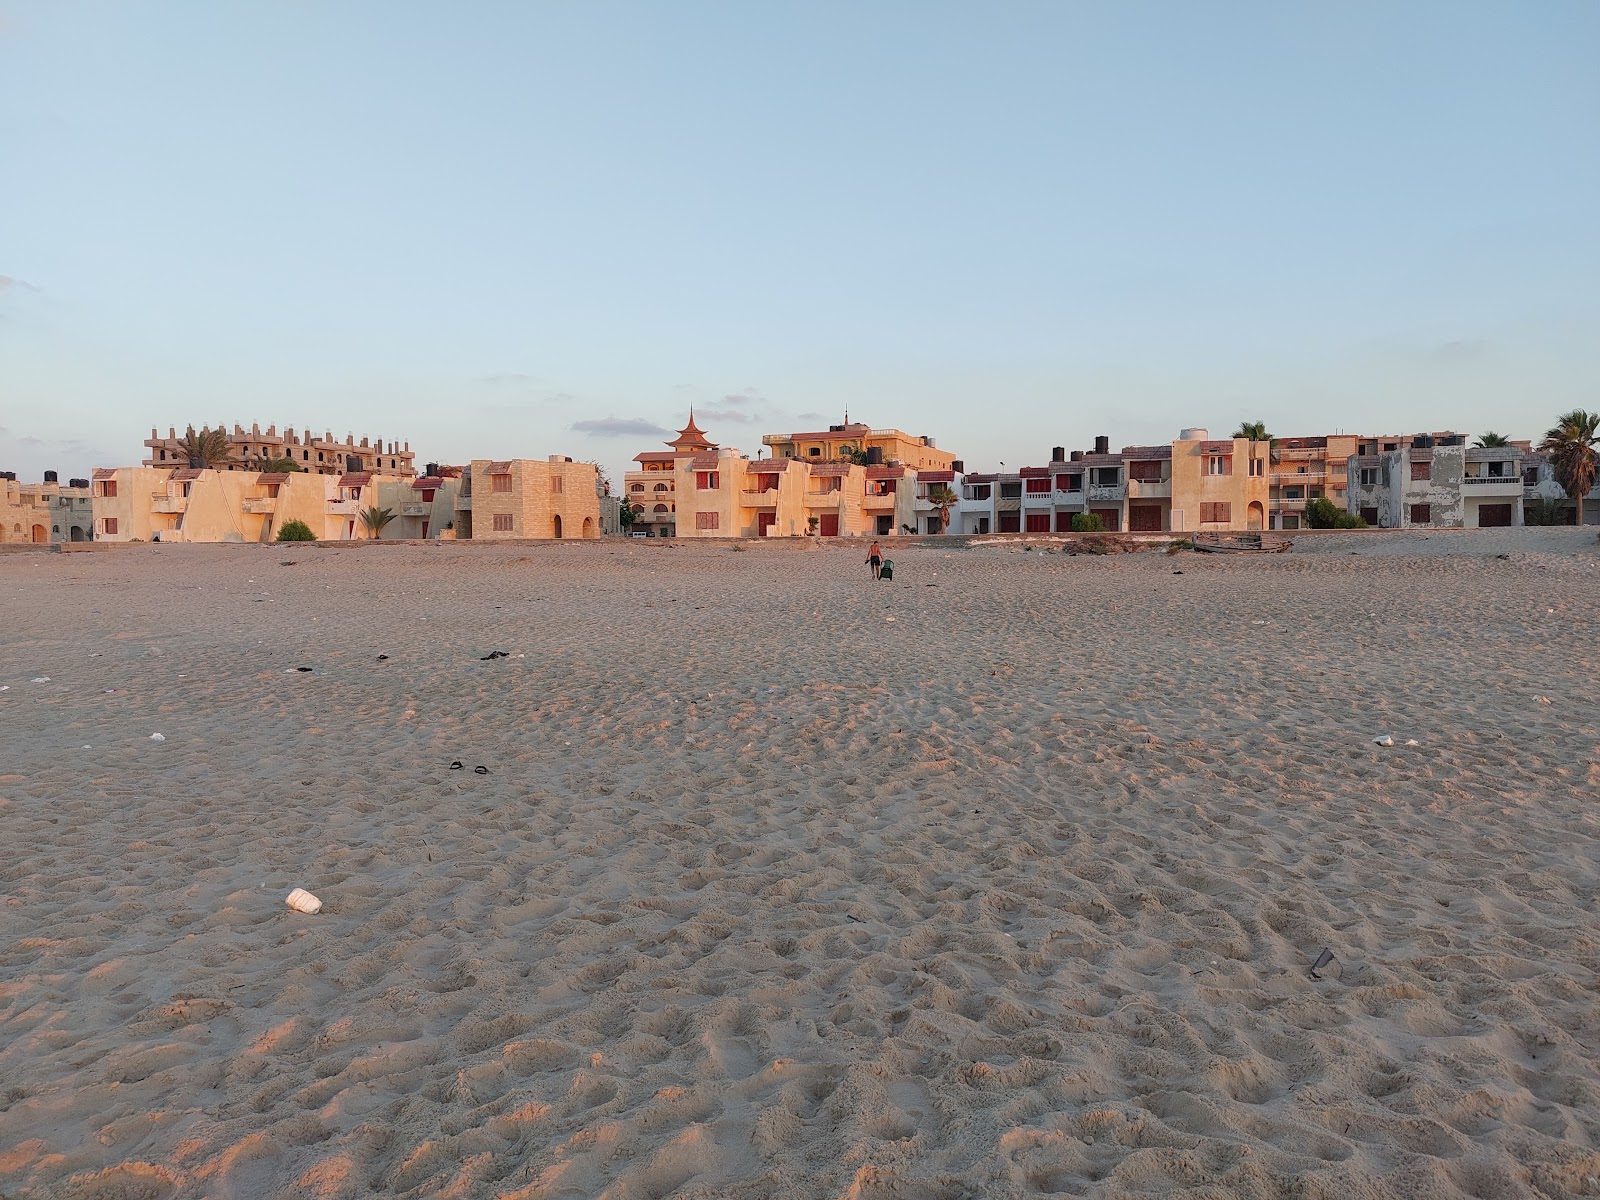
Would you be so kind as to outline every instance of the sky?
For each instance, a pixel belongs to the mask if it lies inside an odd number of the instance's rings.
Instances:
[[[1453,429],[1537,438],[1561,411],[1600,404],[1600,5],[1587,0],[1256,3],[881,0],[352,2],[348,0],[0,0],[0,466],[28,479],[138,462],[151,427],[260,422],[408,441],[420,462],[568,454],[620,473],[694,414],[712,439],[755,454],[762,436],[855,419],[931,436],[975,470],[1045,462],[1051,447],[1163,443],[1193,424],[1221,433],[1258,418],[1277,436]]]

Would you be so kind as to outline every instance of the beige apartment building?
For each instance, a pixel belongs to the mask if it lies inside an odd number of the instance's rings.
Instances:
[[[913,469],[950,470],[956,461],[954,454],[938,449],[932,437],[910,435],[893,428],[875,429],[863,423],[850,423],[847,418],[845,423],[829,427],[826,431],[763,435],[762,441],[774,458],[807,459],[823,463],[851,458],[853,452],[865,452],[868,465],[902,465]]]
[[[638,511],[631,531],[657,537],[674,537],[677,529],[676,506],[677,473],[674,466],[680,459],[717,452],[718,447],[696,426],[691,408],[687,424],[668,445],[667,451],[644,451],[634,457],[640,468],[624,473],[623,496],[627,504]]]
[[[36,484],[20,484],[11,473],[0,475],[0,543],[24,543],[41,544],[88,541],[94,536],[88,480],[73,480],[66,487],[60,486],[55,471],[47,471],[43,482]]]
[[[547,460],[473,460],[465,475],[456,502],[455,531],[459,537],[480,541],[527,539],[600,538],[599,471],[593,463],[576,462],[565,456],[553,455]]]
[[[255,423],[248,431],[236,422],[229,436],[229,461],[216,465],[220,470],[249,471],[253,460],[291,458],[303,472],[324,475],[363,473],[414,476],[414,456],[408,444],[364,437],[357,443],[352,435],[338,443],[328,431],[318,438],[308,429],[298,434],[293,427],[286,427],[281,435],[273,424],[264,431]],[[163,438],[154,427],[145,443],[148,453],[141,465],[152,468],[187,468],[191,465],[181,445],[181,437],[173,426]]]
[[[111,541],[271,542],[287,520],[304,521],[318,540],[357,540],[368,536],[360,521],[360,510],[378,503],[372,474],[362,473],[334,476],[306,472],[274,473],[187,468],[177,470],[145,467],[96,468],[91,481],[95,539]]]

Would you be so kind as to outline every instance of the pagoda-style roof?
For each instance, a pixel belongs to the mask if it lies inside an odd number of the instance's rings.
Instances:
[[[717,449],[717,444],[709,441],[702,430],[696,426],[691,408],[688,422],[675,439],[665,444],[680,452],[691,452]]]

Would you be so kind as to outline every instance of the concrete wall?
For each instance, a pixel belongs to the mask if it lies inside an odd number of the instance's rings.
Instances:
[[[1218,530],[1246,530],[1252,528],[1250,505],[1260,504],[1260,527],[1264,527],[1270,499],[1270,448],[1268,443],[1237,439],[1175,440],[1172,444],[1172,497],[1170,509],[1170,528],[1175,531]],[[1226,522],[1201,522],[1202,503],[1228,503],[1230,516]],[[1215,454],[1227,455],[1231,459],[1229,474],[1217,476],[1208,474],[1208,460]],[[1251,475],[1249,465],[1254,459],[1261,462],[1260,475]]]

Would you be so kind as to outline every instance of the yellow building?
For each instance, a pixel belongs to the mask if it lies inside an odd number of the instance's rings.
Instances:
[[[717,451],[717,444],[709,441],[695,423],[691,408],[687,424],[672,441],[665,443],[670,449],[663,451],[645,451],[634,457],[640,469],[625,473],[623,483],[624,501],[639,512],[631,531],[657,537],[673,537],[677,530],[676,507],[677,474],[675,468],[678,460]]]
[[[319,540],[355,540],[368,536],[359,519],[360,510],[376,503],[372,476],[363,473],[338,477],[305,472],[273,473],[186,468],[178,470],[143,467],[99,468],[93,472],[92,499],[96,540],[118,541],[272,542],[288,520],[301,520]]]
[[[91,540],[93,527],[89,489],[81,486],[60,487],[53,472],[46,472],[45,481],[39,484],[23,484],[8,476],[0,476],[0,543],[25,543],[42,544]]]
[[[598,467],[555,454],[547,460],[472,460],[456,502],[455,529],[458,537],[480,541],[527,539],[600,538]]]
[[[762,442],[775,458],[791,458],[824,462],[846,459],[853,451],[867,451],[871,465],[902,465],[914,469],[951,469],[955,461],[954,455],[938,449],[932,438],[905,434],[897,429],[874,429],[863,423],[847,423],[830,427],[827,431],[763,435]]]
[[[256,423],[247,431],[237,422],[228,437],[230,450],[229,461],[217,467],[234,471],[248,471],[250,462],[259,459],[290,458],[307,474],[338,475],[363,472],[408,476],[414,475],[413,455],[408,444],[363,437],[358,444],[351,435],[343,443],[335,441],[330,431],[318,439],[309,429],[299,434],[290,426],[280,435],[273,424],[264,433]],[[145,444],[149,453],[141,465],[148,467],[187,468],[190,464],[175,427],[163,439],[154,427]]]
[[[1184,429],[1172,444],[1170,483],[1171,491],[1170,526],[1173,531],[1227,530],[1258,530],[1266,528],[1271,482],[1269,475],[1270,444],[1241,438],[1211,439],[1204,428]]]

